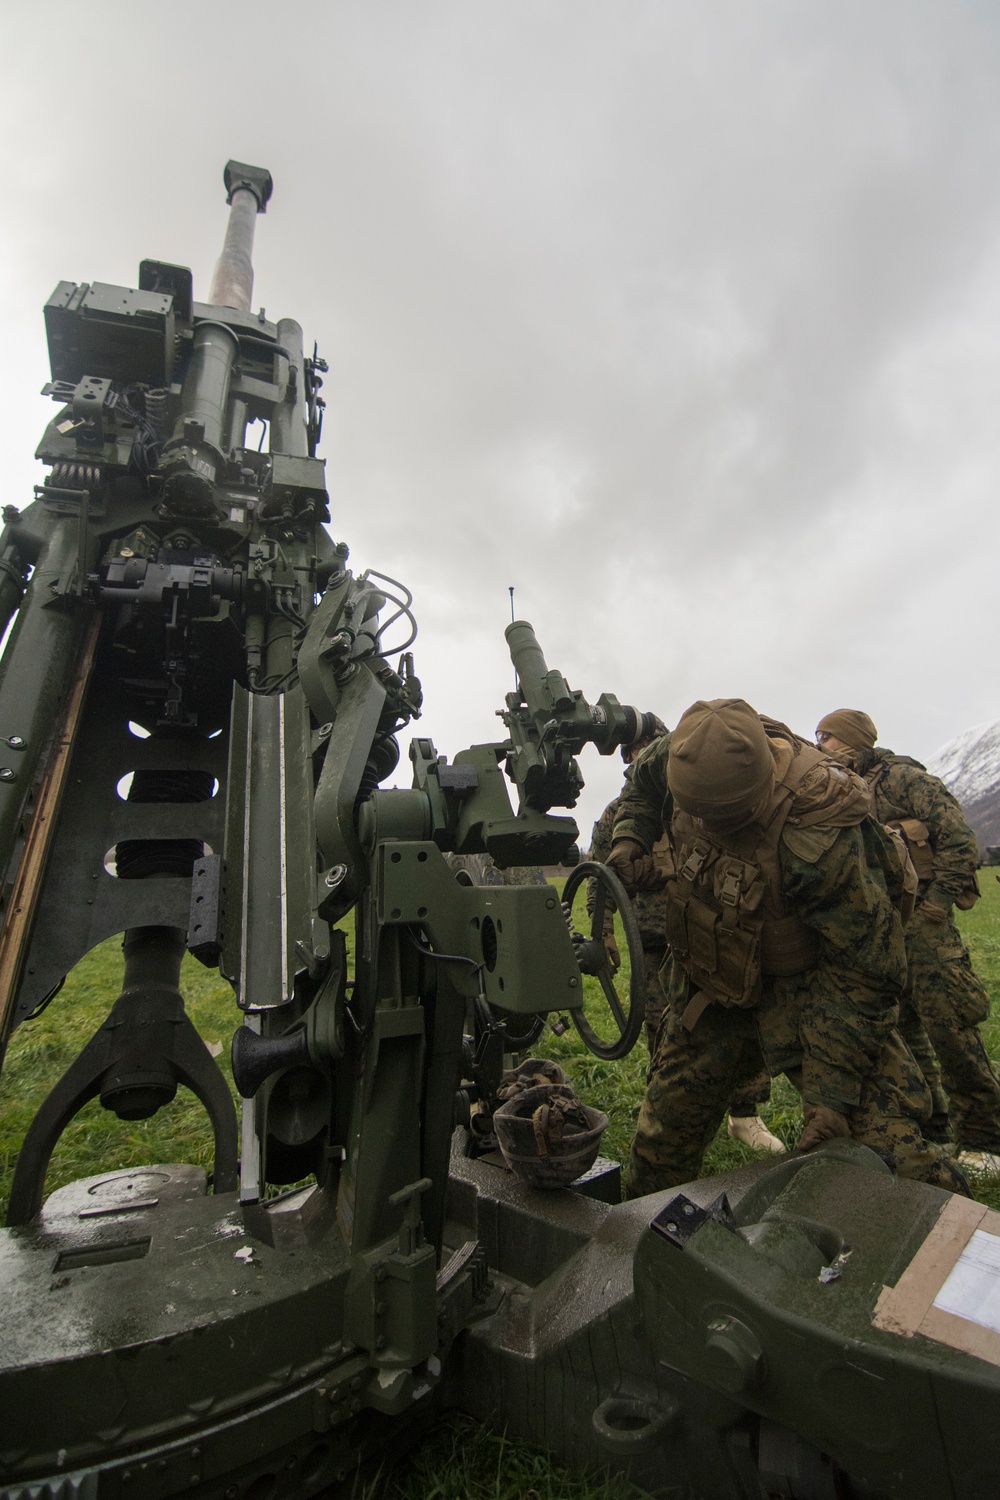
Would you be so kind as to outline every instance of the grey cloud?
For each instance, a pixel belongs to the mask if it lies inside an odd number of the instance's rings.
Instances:
[[[3,106],[15,152],[3,315],[22,355],[4,371],[4,443],[22,496],[37,478],[29,454],[47,411],[27,388],[45,379],[39,307],[59,277],[131,281],[146,254],[189,262],[204,288],[223,230],[220,166],[231,153],[270,165],[278,186],[257,238],[257,296],[271,314],[294,314],[330,358],[328,457],[335,529],[358,561],[403,577],[416,594],[428,729],[449,752],[490,735],[510,675],[502,639],[511,583],[553,662],[591,696],[606,688],[672,718],[695,697],[734,691],[807,729],[833,700],[863,703],[917,754],[998,710],[979,660],[994,625],[1000,256],[997,18],[993,6],[885,0],[672,3],[668,0],[346,0],[290,6],[173,4],[169,37],[152,11],[102,0],[82,34],[67,3],[10,21]],[[587,756],[587,820],[614,789],[621,764]],[[183,37],[184,68],[169,61]]]

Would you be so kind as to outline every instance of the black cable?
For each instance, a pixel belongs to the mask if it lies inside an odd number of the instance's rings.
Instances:
[[[455,955],[438,953],[429,947],[421,944],[411,929],[407,927],[407,934],[412,944],[422,956],[428,957],[441,962],[453,962],[463,964],[473,969],[476,974],[480,976],[485,966],[485,963],[478,963],[464,955]],[[480,995],[483,995],[483,987],[480,981]]]
[[[297,682],[298,678],[297,668],[293,668],[281,677],[270,679],[266,679],[262,682],[255,685],[248,683],[248,691],[255,694],[264,695],[270,695],[279,691],[284,687],[291,687]]]
[[[144,411],[140,412],[132,403],[131,396],[141,393],[145,407],[144,390],[135,384],[131,384],[114,393],[112,405],[127,421],[135,424],[136,430],[130,454],[130,462],[143,477],[148,477],[157,469],[161,451],[160,436]]]
[[[65,975],[48,993],[38,1004],[29,1015],[23,1019],[28,1022],[32,1021],[39,1017],[45,1010],[51,1002],[61,991],[66,981]]]

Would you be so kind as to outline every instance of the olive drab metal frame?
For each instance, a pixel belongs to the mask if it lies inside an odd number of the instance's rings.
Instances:
[[[330,508],[319,444],[324,364],[294,321],[252,312],[252,236],[273,189],[265,170],[232,161],[224,173],[231,217],[207,304],[195,301],[188,268],[143,260],[137,289],[61,282],[45,309],[56,411],[37,450],[47,474],[23,512],[7,507],[0,544],[0,627],[14,622],[0,665],[0,1046],[59,997],[62,978],[97,942],[123,933],[123,981],[105,1020],[45,1102],[24,1139],[0,1250],[0,1500],[291,1497],[355,1491],[451,1406],[494,1421],[572,1463],[616,1466],[657,1495],[727,1500],[961,1496],[1000,1482],[994,1438],[1000,1371],[989,1359],[875,1326],[872,1309],[936,1226],[949,1195],[893,1176],[876,1156],[850,1141],[626,1204],[607,1161],[567,1190],[535,1191],[472,1146],[470,1110],[490,1110],[512,1035],[536,1036],[542,1015],[572,1013],[599,1056],[619,1056],[641,1027],[642,955],[632,935],[633,1008],[617,999],[602,942],[572,931],[552,885],[476,885],[447,859],[491,857],[500,867],[572,861],[580,774],[577,757],[588,743],[604,754],[651,735],[654,721],[605,693],[592,705],[547,664],[529,623],[515,620],[505,632],[518,680],[501,713],[506,737],[442,758],[426,737],[410,740],[408,787],[383,786],[397,768],[398,732],[420,715],[409,591],[372,570],[355,577],[327,530]],[[168,1107],[181,1085],[202,1099],[215,1137],[212,1172],[174,1163],[114,1170],[45,1194],[46,1168],[62,1129],[88,1099],[131,1121]],[[223,1075],[185,1013],[179,967],[185,950],[232,983],[239,1120]],[[587,974],[604,990],[624,1040],[602,1044],[583,1010]],[[355,922],[355,958],[349,971],[343,919]],[[628,905],[610,873],[599,898]],[[264,423],[267,445],[248,442],[248,426]]]

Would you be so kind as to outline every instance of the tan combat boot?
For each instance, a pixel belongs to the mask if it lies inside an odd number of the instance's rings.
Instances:
[[[759,1115],[751,1116],[729,1116],[727,1130],[729,1137],[734,1140],[738,1140],[756,1150],[765,1151],[777,1154],[785,1154],[788,1148],[768,1128]]]
[[[956,1159],[963,1169],[970,1169],[976,1172],[996,1174],[1000,1172],[1000,1155],[985,1151],[968,1149],[959,1152]]]

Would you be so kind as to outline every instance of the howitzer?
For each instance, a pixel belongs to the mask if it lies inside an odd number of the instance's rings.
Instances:
[[[620,1056],[641,1024],[641,953],[615,878],[578,865],[566,885],[602,881],[591,935],[573,933],[552,886],[477,886],[448,859],[489,855],[501,867],[568,858],[578,830],[569,816],[582,784],[576,755],[642,739],[651,725],[607,694],[592,705],[548,667],[525,621],[506,631],[519,682],[501,713],[508,737],[441,758],[427,738],[411,741],[412,786],[383,788],[397,763],[397,732],[420,713],[410,593],[385,577],[347,570],[347,547],[331,543],[320,439],[322,360],[304,355],[300,325],[251,313],[251,237],[272,192],[269,173],[229,163],[230,226],[208,304],[195,303],[187,269],[145,260],[136,289],[62,283],[45,308],[57,412],[38,449],[49,476],[0,537],[0,616],[15,623],[0,665],[0,867],[4,872],[0,965],[3,1041],[55,999],[64,976],[96,942],[123,932],[124,978],[107,1018],[40,1109],[22,1145],[0,1250],[0,1498],[155,1499],[182,1494],[249,1500],[347,1490],[452,1405],[501,1424],[572,1462],[618,1466],[655,1494],[716,1500],[988,1494],[998,1481],[996,1333],[931,1304],[950,1262],[993,1223],[984,1210],[919,1183],[897,1181],[879,1158],[851,1141],[623,1204],[609,1167],[565,1189],[537,1191],[470,1146],[469,1109],[491,1109],[504,1060],[525,1048],[548,1012],[569,1013],[594,1040],[585,979],[596,975],[619,1034],[594,1049]],[[183,1084],[203,1100],[214,1131],[213,1171],[161,1163],[86,1179],[44,1196],[46,1168],[63,1127],[93,1097],[124,1119],[147,1119]],[[178,972],[186,949],[234,986],[234,1075],[244,1100],[240,1126],[223,1076],[185,1013]],[[600,939],[606,898],[619,904],[631,937],[632,997],[615,995]],[[267,424],[268,451],[246,445],[252,422]],[[342,922],[351,913],[357,938],[351,973]]]

